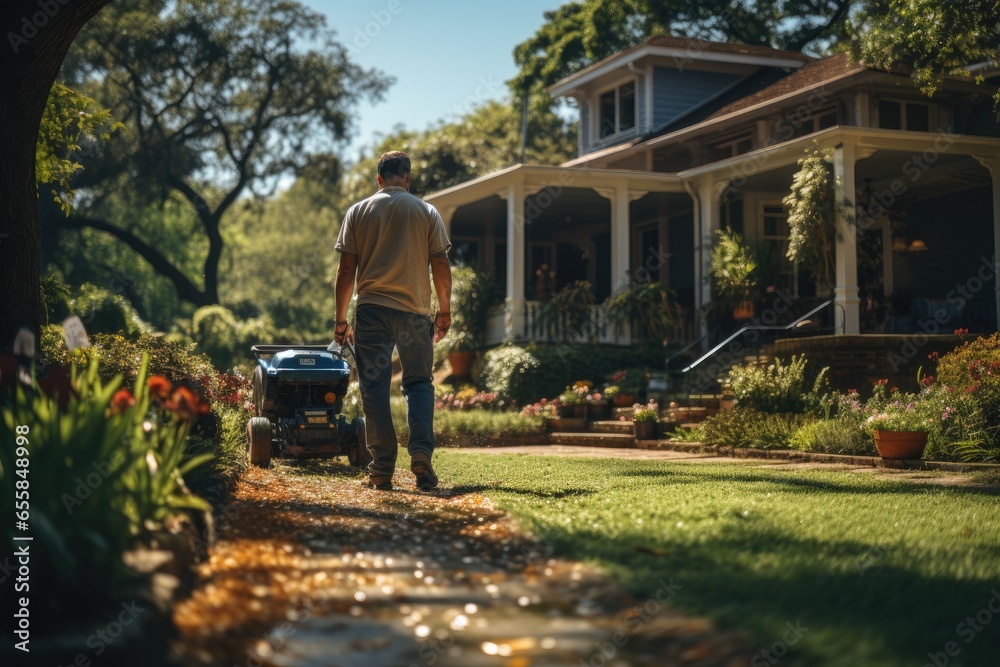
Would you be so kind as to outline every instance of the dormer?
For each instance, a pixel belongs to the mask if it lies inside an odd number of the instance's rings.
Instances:
[[[554,84],[548,91],[554,97],[568,97],[575,100],[579,109],[579,155],[583,155],[659,132],[673,125],[682,126],[685,117],[732,94],[747,95],[811,61],[804,54],[765,47],[664,36],[652,38],[643,44],[605,59]]]

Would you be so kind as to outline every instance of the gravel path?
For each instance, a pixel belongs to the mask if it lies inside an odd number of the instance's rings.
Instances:
[[[368,490],[359,476],[339,462],[276,462],[270,470],[250,469],[219,518],[219,539],[199,572],[199,582],[192,597],[178,605],[174,616],[181,633],[175,649],[184,665],[333,667],[494,666],[512,667],[578,665],[637,667],[672,665],[747,665],[751,650],[742,638],[719,632],[706,620],[687,617],[670,607],[671,585],[669,578],[643,600],[628,596],[605,573],[580,563],[551,557],[545,545],[534,542],[484,496],[446,487],[432,494],[413,491],[412,476],[399,470],[392,493]],[[676,453],[607,451],[615,457],[674,459]],[[578,448],[544,447],[539,454],[586,455]],[[512,449],[482,451],[511,453]]]

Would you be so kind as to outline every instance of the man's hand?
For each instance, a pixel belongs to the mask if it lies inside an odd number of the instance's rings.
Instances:
[[[450,328],[451,322],[451,318],[450,313],[439,313],[435,316],[434,327],[434,343],[440,342],[447,334]]]
[[[349,322],[345,322],[336,323],[334,331],[334,339],[337,344],[344,347],[345,341],[353,346],[355,341],[354,331]]]

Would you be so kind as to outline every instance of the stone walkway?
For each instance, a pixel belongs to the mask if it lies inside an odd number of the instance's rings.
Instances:
[[[361,478],[339,462],[278,462],[269,470],[252,469],[245,475],[219,520],[220,538],[199,572],[199,583],[192,597],[178,605],[174,617],[181,633],[175,649],[182,664],[301,667],[492,666],[512,667],[578,665],[637,667],[672,665],[747,665],[751,651],[742,638],[717,631],[705,620],[688,617],[670,607],[671,583],[668,578],[644,599],[631,598],[601,571],[549,555],[546,545],[534,542],[483,496],[446,487],[433,495],[412,491],[412,476],[398,472],[395,492],[369,491]],[[665,452],[614,452],[607,455],[666,459]],[[546,447],[537,453],[578,456],[585,453]]]

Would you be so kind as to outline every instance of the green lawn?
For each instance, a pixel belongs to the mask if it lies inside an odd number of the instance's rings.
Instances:
[[[841,472],[762,469],[752,464],[674,464],[661,462],[463,454],[439,450],[434,465],[445,482],[488,494],[561,555],[596,562],[620,579],[640,600],[657,589],[661,578],[682,586],[673,601],[677,606],[715,620],[722,627],[746,631],[762,651],[781,640],[789,622],[809,629],[779,662],[783,665],[830,666],[934,665],[927,653],[936,653],[939,665],[995,665],[1000,651],[1000,616],[986,607],[997,590],[993,609],[1000,611],[1000,497],[996,490],[946,488]],[[777,664],[761,654],[753,666]]]

